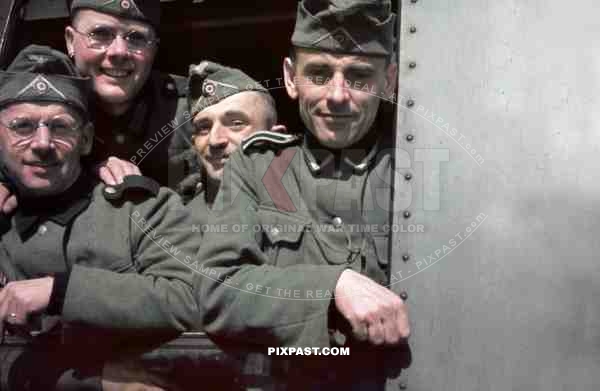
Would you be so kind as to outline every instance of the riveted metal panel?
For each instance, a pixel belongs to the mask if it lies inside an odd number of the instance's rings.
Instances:
[[[600,49],[600,24],[597,17],[597,3],[591,0],[568,2],[560,0],[435,0],[404,0],[401,10],[401,39],[397,146],[411,158],[397,160],[400,184],[408,164],[413,172],[409,191],[396,191],[396,226],[422,225],[424,233],[395,233],[393,247],[393,289],[407,292],[413,333],[410,340],[414,361],[399,379],[408,391],[522,390],[593,390],[600,386],[600,215]],[[405,139],[408,133],[415,134],[412,144]],[[401,213],[405,209],[412,211],[408,219]],[[407,263],[401,259],[404,254],[411,255]],[[410,98],[415,104],[410,108],[405,104]],[[396,382],[389,389],[399,389]]]

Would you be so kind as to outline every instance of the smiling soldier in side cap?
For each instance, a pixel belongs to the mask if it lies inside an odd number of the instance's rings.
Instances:
[[[111,185],[122,183],[124,176],[142,173],[165,186],[175,187],[183,178],[183,168],[176,157],[187,149],[186,137],[191,133],[185,92],[186,78],[174,75],[164,74],[152,69],[158,51],[159,37],[160,13],[160,0],[73,0],[71,4],[71,24],[65,28],[65,36],[68,52],[80,74],[91,78],[94,94],[90,108],[90,114],[96,130],[93,150],[86,158],[86,164],[94,168],[103,181]],[[10,212],[17,200],[0,184],[0,208],[6,212]]]
[[[388,249],[390,216],[393,150],[385,137],[391,134],[374,126],[381,99],[391,97],[395,89],[397,68],[392,60],[395,18],[389,0],[305,0],[299,3],[295,29],[292,37],[293,55],[283,61],[285,86],[289,96],[299,102],[299,112],[306,128],[304,138],[262,132],[248,137],[226,166],[223,184],[215,202],[215,226],[228,228],[227,233],[210,231],[206,233],[197,258],[211,274],[198,280],[199,303],[203,308],[205,329],[213,335],[235,343],[249,345],[260,352],[276,346],[303,347],[350,347],[350,357],[306,357],[301,361],[275,365],[286,377],[284,389],[312,390],[331,389],[383,390],[387,376],[394,376],[410,359],[406,342],[409,335],[407,308],[402,299],[386,287],[390,282]],[[271,357],[278,363],[287,359]]]
[[[193,146],[186,156],[189,175],[180,185],[178,189],[185,201],[200,195],[208,207],[212,206],[215,197],[221,183],[224,166],[229,157],[239,146],[243,139],[259,131],[270,130],[274,132],[286,131],[283,125],[276,125],[277,115],[274,99],[266,89],[239,69],[232,68],[208,61],[196,65],[190,65],[188,88],[188,102],[193,124],[193,133],[191,139]],[[195,202],[194,209],[205,209]]]
[[[197,223],[175,193],[142,176],[126,178],[127,187],[113,187],[102,184],[82,169],[81,158],[90,153],[94,131],[88,111],[89,79],[80,77],[65,55],[47,47],[31,46],[24,49],[5,72],[0,73],[0,168],[18,196],[19,204],[14,215],[0,217],[0,275],[6,280],[0,290],[0,324],[22,333],[35,325],[36,316],[41,316],[45,325],[52,315],[61,317],[52,329],[61,331],[63,344],[55,344],[47,349],[27,351],[10,366],[4,361],[2,371],[8,370],[9,389],[53,390],[58,389],[102,389],[99,382],[104,364],[117,347],[114,339],[99,338],[107,333],[119,337],[120,348],[130,347],[139,336],[145,336],[142,347],[196,326],[197,308],[191,290],[193,272],[186,265],[194,255],[197,243],[189,227]]]
[[[64,29],[68,51],[79,71],[92,79],[95,95],[93,118],[96,129],[96,140],[90,160],[96,163],[102,162],[112,156],[128,161],[138,166],[143,174],[156,180],[162,185],[175,186],[181,178],[181,173],[177,172],[178,167],[170,160],[185,149],[181,135],[190,133],[185,96],[186,78],[164,74],[152,70],[160,41],[158,36],[161,12],[159,0],[74,0],[71,5],[71,24]],[[117,183],[123,175],[115,166],[114,179]]]

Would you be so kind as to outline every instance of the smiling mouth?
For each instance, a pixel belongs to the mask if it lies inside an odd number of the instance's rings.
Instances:
[[[59,166],[61,164],[58,162],[29,162],[24,164],[34,167],[43,168],[51,168]]]
[[[339,114],[323,113],[319,113],[319,117],[320,116],[326,119],[335,120],[347,120],[354,119],[356,115],[350,114]]]
[[[112,78],[120,79],[129,77],[133,72],[133,70],[112,69],[101,68],[101,73]]]

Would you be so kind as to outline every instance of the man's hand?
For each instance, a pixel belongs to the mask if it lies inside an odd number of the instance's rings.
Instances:
[[[340,276],[335,289],[335,304],[337,309],[348,321],[353,329],[354,337],[359,340],[365,340],[375,345],[397,345],[409,337],[410,331],[406,305],[395,293],[361,274],[351,270],[345,270]]]
[[[10,191],[4,184],[0,183],[0,209],[3,213],[8,215],[12,213],[17,206],[17,200],[15,195],[10,192]]]
[[[278,124],[280,125],[275,125],[271,127],[270,131],[272,132],[279,133],[287,133],[287,127],[284,125]]]
[[[10,282],[4,288],[0,290],[0,321],[19,326],[26,325],[28,320],[29,316],[43,312],[48,306],[55,278],[49,277],[44,278]]]
[[[138,166],[130,162],[116,158],[111,156],[105,161],[99,164],[95,168],[95,172],[106,185],[115,186],[123,182],[125,176],[134,175],[142,175]]]

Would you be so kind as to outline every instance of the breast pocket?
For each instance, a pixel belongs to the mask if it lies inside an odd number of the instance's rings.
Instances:
[[[298,213],[282,212],[270,206],[260,206],[258,212],[258,217],[261,227],[262,249],[268,257],[271,264],[282,267],[300,264],[342,264],[348,262],[349,256],[346,233],[328,229],[327,224],[316,223],[308,216]]]

